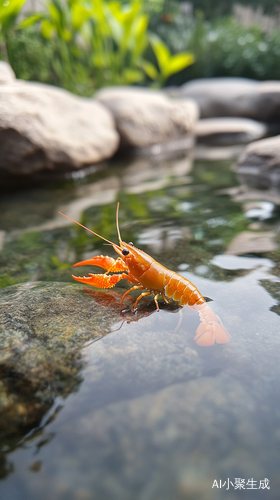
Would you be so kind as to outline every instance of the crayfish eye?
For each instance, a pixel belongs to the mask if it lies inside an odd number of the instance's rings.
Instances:
[[[122,252],[123,255],[126,256],[129,254],[129,250],[125,249],[123,249]]]
[[[134,243],[132,242],[127,243],[132,246],[134,246]]]

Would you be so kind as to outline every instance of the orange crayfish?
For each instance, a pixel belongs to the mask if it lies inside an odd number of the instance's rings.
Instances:
[[[221,344],[229,341],[229,334],[223,325],[220,319],[212,310],[196,287],[190,281],[173,271],[166,268],[143,251],[136,248],[133,243],[126,243],[122,241],[119,228],[118,220],[119,202],[117,205],[116,218],[117,232],[119,241],[119,245],[115,244],[67,216],[59,212],[62,215],[76,223],[96,236],[102,239],[111,245],[119,256],[117,259],[107,256],[95,256],[87,260],[76,263],[74,267],[85,265],[92,265],[106,269],[106,274],[90,274],[86,277],[81,277],[71,276],[78,281],[99,288],[113,288],[121,279],[126,279],[134,285],[122,295],[121,305],[125,297],[133,290],[142,290],[142,292],[135,301],[134,308],[136,311],[139,300],[143,297],[149,295],[154,294],[154,300],[157,310],[159,310],[158,299],[160,295],[167,304],[170,298],[179,302],[180,306],[188,305],[197,309],[200,317],[201,322],[196,331],[196,335],[194,339],[199,345],[206,346],[212,345],[216,342]]]

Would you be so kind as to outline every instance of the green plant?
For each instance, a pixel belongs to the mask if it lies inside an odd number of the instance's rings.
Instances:
[[[7,41],[7,37],[9,33],[14,26],[21,8],[26,0],[0,0],[0,41],[2,48],[2,53],[4,53],[5,59],[8,59],[6,43]]]
[[[150,6],[146,0],[131,0],[127,3],[117,0],[49,0],[46,4],[46,11],[40,14],[30,15],[17,26],[16,21],[20,7],[26,0],[10,0],[13,4],[13,9],[5,11],[7,1],[1,0],[5,14],[3,23],[5,34],[5,47],[0,48],[3,57],[8,59],[18,78],[33,79],[61,86],[77,94],[90,95],[98,88],[109,85],[146,83],[148,77],[154,81],[154,86],[162,86],[170,76],[191,64],[195,58],[188,52],[172,55],[169,49],[159,37],[148,32],[150,12],[158,12],[164,0],[154,0]]]
[[[57,57],[57,46],[54,40],[46,41],[38,30],[36,26],[28,26],[23,29],[19,28],[11,31],[7,40],[7,54],[9,62],[18,78],[25,80],[29,80],[38,81],[55,85],[61,85],[61,81],[53,69],[53,62]],[[80,84],[79,89],[82,93],[92,95],[92,90]]]
[[[92,0],[92,2],[81,2],[77,0],[68,0],[63,3],[59,0],[50,0],[47,4],[48,13],[40,18],[32,16],[22,23],[22,28],[34,22],[40,22],[40,30],[43,37],[48,41],[55,40],[59,56],[53,62],[53,69],[64,86],[73,90],[79,81],[84,81],[89,75],[95,88],[110,84],[123,84],[139,82],[143,80],[144,74],[139,65],[139,60],[147,46],[148,15],[143,13],[142,0],[134,0],[130,3],[125,5],[118,1],[106,2],[102,0]]]
[[[197,59],[199,63],[197,68],[193,68],[193,75],[190,71],[190,77],[194,77],[199,76],[195,72],[199,70],[201,76],[211,77],[214,76],[239,76],[258,79],[279,79],[280,75],[280,71],[278,62],[280,53],[280,35],[278,29],[270,34],[264,34],[260,26],[254,26],[246,28],[238,24],[231,18],[227,18],[209,23],[200,21],[200,25],[203,24],[204,28],[203,35],[198,39],[195,35],[195,30],[187,42],[196,55],[197,50],[198,52]],[[197,29],[201,29],[197,24]]]
[[[0,0],[0,37],[5,37],[8,32],[15,24],[16,20],[21,8],[26,0]]]
[[[151,34],[149,38],[157,61],[158,69],[150,62],[146,61],[142,62],[144,69],[150,78],[155,81],[157,86],[163,86],[168,78],[174,74],[184,69],[194,63],[194,58],[193,54],[189,52],[185,52],[173,55],[170,52],[166,44],[155,34]]]
[[[269,34],[263,33],[261,26],[253,26],[246,28],[237,23],[232,17],[222,18],[211,21],[205,20],[202,13],[197,12],[196,17],[191,20],[178,16],[174,18],[174,23],[170,25],[160,25],[157,30],[160,36],[172,52],[184,51],[186,47],[194,54],[195,60],[194,64],[172,77],[169,83],[178,85],[195,78],[226,76],[230,77],[235,76],[261,80],[268,79],[280,79],[279,57],[280,53],[280,31],[276,30]]]

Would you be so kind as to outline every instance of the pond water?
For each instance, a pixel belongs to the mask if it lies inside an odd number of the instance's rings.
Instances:
[[[175,159],[136,158],[101,166],[95,171],[81,172],[66,180],[45,180],[40,186],[24,187],[1,195],[0,260],[0,359],[1,363],[0,414],[0,498],[12,500],[54,499],[71,500],[164,500],[235,499],[242,495],[248,499],[279,499],[280,467],[280,277],[279,228],[280,215],[278,194],[258,191],[240,185],[232,167],[233,159],[209,161],[188,156]],[[134,299],[128,297],[121,308],[119,303],[126,286],[122,280],[113,290],[97,291],[71,281],[72,265],[77,261],[101,254],[113,255],[113,248],[58,214],[59,210],[112,241],[117,242],[115,217],[117,200],[120,204],[120,230],[124,241],[131,241],[167,267],[181,274],[196,285],[230,333],[230,343],[208,347],[197,346],[194,338],[199,319],[197,312],[188,307],[184,308],[180,325],[178,306],[161,304],[159,313],[149,298],[143,299],[137,315],[130,311]],[[93,270],[83,267],[81,275]]]

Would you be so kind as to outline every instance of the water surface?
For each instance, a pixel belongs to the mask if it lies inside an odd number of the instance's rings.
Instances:
[[[8,342],[6,326],[2,326],[2,398],[3,416],[0,494],[4,499],[110,499],[131,500],[234,499],[241,495],[251,498],[278,499],[280,451],[280,411],[279,396],[280,354],[279,255],[277,194],[250,191],[239,184],[229,161],[193,161],[188,157],[163,161],[140,159],[109,165],[90,175],[27,190],[13,192],[1,197],[2,270],[0,302],[13,323],[13,338]],[[180,273],[195,284],[204,296],[212,300],[211,306],[231,334],[230,344],[199,347],[193,340],[199,320],[195,311],[185,307],[182,323],[178,330],[179,308],[162,306],[156,314],[153,302],[144,300],[137,315],[122,311],[118,304],[126,285],[122,283],[105,294],[85,291],[80,284],[71,284],[72,263],[99,253],[112,254],[112,248],[57,214],[58,210],[78,220],[110,240],[116,241],[115,212],[117,199],[120,203],[120,229],[124,240],[133,242],[166,266]],[[246,488],[246,493],[239,492],[237,479]],[[242,234],[238,249],[232,244]],[[125,307],[131,307],[133,300],[128,298]],[[81,268],[81,275],[90,269]]]

